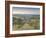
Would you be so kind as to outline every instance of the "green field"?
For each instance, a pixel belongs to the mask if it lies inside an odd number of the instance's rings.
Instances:
[[[13,30],[13,31],[20,30],[39,30],[40,28],[40,15],[34,15],[28,14],[22,15],[24,14],[20,15],[22,14],[15,14],[17,15],[13,15],[12,20],[13,18],[12,22],[13,20],[13,26],[12,24],[13,28],[12,26]]]

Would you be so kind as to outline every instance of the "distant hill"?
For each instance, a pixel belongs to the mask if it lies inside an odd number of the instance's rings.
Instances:
[[[40,15],[36,14],[38,15],[32,14],[16,14],[12,16],[16,17],[23,18],[29,19],[35,17],[40,18]]]

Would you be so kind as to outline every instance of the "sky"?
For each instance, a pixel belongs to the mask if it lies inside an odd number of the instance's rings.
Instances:
[[[12,10],[12,14],[38,14],[39,16],[40,12],[40,8],[34,8],[22,7],[13,7]]]

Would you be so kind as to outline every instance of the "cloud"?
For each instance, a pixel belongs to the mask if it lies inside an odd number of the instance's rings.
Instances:
[[[13,14],[40,14],[40,9],[38,8],[13,8]]]

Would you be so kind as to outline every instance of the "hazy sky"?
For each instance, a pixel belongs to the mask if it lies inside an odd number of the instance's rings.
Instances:
[[[40,14],[40,8],[32,8],[20,7],[13,7],[12,11],[14,15],[15,14]]]

